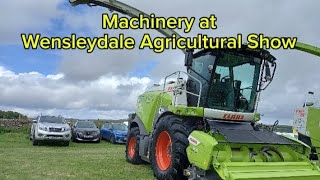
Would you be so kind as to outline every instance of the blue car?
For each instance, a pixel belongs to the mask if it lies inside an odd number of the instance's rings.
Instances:
[[[127,125],[126,125],[122,123],[107,123],[103,125],[100,131],[101,137],[101,138],[106,140],[109,141],[114,144],[117,143],[126,143],[127,139],[128,128]]]

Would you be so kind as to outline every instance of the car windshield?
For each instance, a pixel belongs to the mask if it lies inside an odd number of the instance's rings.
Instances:
[[[39,121],[41,122],[52,123],[65,123],[64,119],[61,117],[47,116],[42,116]]]
[[[127,126],[124,124],[114,124],[112,125],[114,130],[118,130],[125,131],[127,130]]]
[[[77,124],[77,128],[96,128],[96,126],[94,122],[78,122]]]

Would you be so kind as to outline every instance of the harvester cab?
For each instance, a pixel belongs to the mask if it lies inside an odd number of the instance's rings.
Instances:
[[[154,85],[138,97],[136,112],[129,115],[129,128],[126,147],[126,160],[132,164],[151,163],[154,175],[158,179],[226,179],[230,180],[243,179],[288,179],[293,178],[297,179],[310,180],[320,179],[320,168],[309,159],[311,152],[310,146],[292,137],[279,135],[271,131],[260,130],[254,124],[261,119],[257,110],[259,93],[269,85],[275,73],[277,59],[264,49],[250,49],[244,43],[240,49],[204,49],[197,52],[189,49],[184,49],[186,71],[175,72],[165,77],[163,85]],[[101,6],[124,14],[133,17],[137,17],[141,14],[148,17],[147,13],[115,0],[69,0],[72,5],[87,4],[91,6]],[[301,51],[320,56],[320,48],[300,43],[296,43],[296,49]],[[178,38],[182,36],[170,29],[157,29],[163,35],[169,37],[174,34]]]
[[[256,102],[258,93],[264,89],[272,81],[276,65],[276,58],[269,53],[269,52],[262,49],[250,50],[244,44],[242,49],[233,50],[229,49],[224,49],[214,50],[206,49],[191,55],[186,55],[186,62],[187,72],[194,78],[189,78],[187,83],[187,88],[191,93],[195,94],[200,92],[200,85],[192,79],[197,78],[201,83],[201,95],[198,97],[188,94],[188,106],[197,106],[198,99],[200,99],[200,106],[211,109],[226,111],[252,113],[256,110]],[[272,67],[272,74],[270,68],[270,67]],[[234,118],[234,120],[242,120],[238,119]]]

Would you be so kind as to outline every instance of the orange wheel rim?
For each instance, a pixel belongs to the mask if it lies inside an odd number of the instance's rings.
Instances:
[[[136,141],[134,137],[131,137],[129,141],[128,149],[128,153],[130,158],[133,158],[135,154],[135,143]]]
[[[158,166],[160,170],[164,171],[168,169],[170,167],[171,163],[172,149],[172,145],[170,135],[165,131],[164,131],[160,133],[157,139],[156,146],[156,161]]]

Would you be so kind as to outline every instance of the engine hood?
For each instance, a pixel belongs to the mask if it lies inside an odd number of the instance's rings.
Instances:
[[[99,132],[101,131],[97,128],[78,128],[74,130],[84,132],[89,131],[95,131]]]

